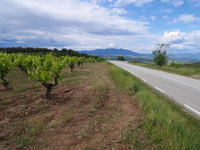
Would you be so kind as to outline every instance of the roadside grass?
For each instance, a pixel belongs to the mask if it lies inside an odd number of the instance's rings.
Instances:
[[[189,76],[188,77],[193,75],[200,74],[200,68],[195,65],[193,66],[192,64],[188,65],[179,65],[179,67],[177,68],[173,66],[167,65],[163,65],[165,66],[160,67],[154,64],[150,63],[130,63],[132,64],[140,66],[149,68],[153,69],[160,70],[176,74],[185,76]]]
[[[187,150],[185,149],[195,150],[200,149],[200,121],[189,114],[185,112],[178,106],[174,104],[164,96],[157,93],[131,74],[127,72],[122,69],[110,64],[109,67],[110,73],[110,77],[115,81],[116,85],[124,91],[129,90],[130,94],[134,94],[139,104],[142,115],[143,114],[142,118],[142,122],[140,128],[144,129],[148,138],[155,147],[154,149],[171,150],[171,149],[176,150]],[[135,136],[132,137],[128,134],[124,134],[127,135],[127,138],[132,138],[132,141],[135,141]],[[132,143],[135,144],[135,142]]]

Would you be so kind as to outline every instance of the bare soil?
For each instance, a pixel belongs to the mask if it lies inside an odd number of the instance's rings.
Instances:
[[[118,150],[141,149],[152,149],[146,138],[144,132],[139,129],[141,116],[139,110],[138,102],[134,99],[134,95],[130,95],[128,92],[122,91],[116,87],[113,81],[109,78],[108,63],[95,63],[93,64],[87,64],[70,72],[69,67],[63,70],[64,76],[63,80],[52,90],[52,101],[47,101],[44,96],[45,88],[36,81],[30,81],[27,76],[17,69],[8,75],[6,79],[10,81],[10,89],[5,90],[1,84],[0,87],[0,150],[23,150],[27,149],[46,150],[85,150],[89,149],[96,150]]]

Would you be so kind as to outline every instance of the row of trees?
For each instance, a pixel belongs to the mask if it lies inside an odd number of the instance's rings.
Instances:
[[[73,56],[73,57],[68,56],[56,57],[51,54],[49,54],[41,56],[38,55],[36,56],[24,54],[18,53],[20,54],[13,54],[15,53],[9,54],[0,52],[0,78],[1,78],[3,82],[2,83],[6,90],[7,86],[8,87],[9,83],[5,78],[9,71],[15,67],[19,67],[22,71],[26,73],[26,75],[30,77],[30,79],[36,80],[40,82],[46,89],[46,94],[45,92],[46,99],[51,99],[50,95],[52,87],[56,86],[57,85],[59,80],[62,80],[63,76],[62,72],[61,71],[64,67],[65,69],[68,64],[71,69],[71,71],[73,70],[75,65],[77,64],[78,66],[83,65],[84,62],[92,62],[96,61],[95,59],[91,57],[87,58],[83,57],[77,57]]]
[[[89,55],[85,53],[80,53],[71,49],[68,49],[64,48],[61,50],[59,50],[55,48],[53,50],[45,48],[38,48],[28,47],[24,48],[20,47],[10,47],[6,48],[0,48],[0,52],[13,53],[39,53],[40,55],[44,55],[51,52],[52,54],[53,55],[58,57],[63,56],[67,56],[65,55],[70,56],[83,57],[87,58],[92,57],[96,59],[100,57],[97,56]]]
[[[20,47],[8,47],[6,48],[0,48],[0,52],[13,53],[23,53],[38,52],[51,52],[52,50],[45,48],[38,48],[28,47],[24,48]]]

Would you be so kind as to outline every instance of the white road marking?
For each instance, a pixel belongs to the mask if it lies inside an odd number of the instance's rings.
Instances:
[[[199,115],[200,115],[200,112],[199,112],[185,104],[183,105],[185,106]]]
[[[197,89],[200,90],[200,88],[186,83],[176,80],[175,80],[171,78],[166,77],[155,73],[149,72],[149,71],[138,68],[136,69],[140,70],[153,74],[157,76],[161,76],[160,77],[168,79],[179,83],[184,84],[186,85]],[[146,68],[147,69],[151,70],[152,69]]]
[[[156,87],[155,86],[156,89],[163,93],[166,93],[160,89]]]
[[[145,82],[148,82],[144,79],[141,79]]]
[[[200,88],[186,83],[180,81],[170,78],[154,73],[150,72],[149,71],[138,68],[136,69],[141,70],[155,75],[158,76],[171,80],[185,85],[189,86],[193,88],[199,89],[200,91]],[[183,104],[183,105],[192,111],[200,116],[200,112],[196,110],[185,104]],[[156,87],[153,87],[163,93],[166,93],[160,89]],[[132,72],[131,73],[138,77],[138,75]],[[117,67],[122,67],[120,65]]]

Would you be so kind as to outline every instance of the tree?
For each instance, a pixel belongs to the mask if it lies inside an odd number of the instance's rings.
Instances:
[[[119,56],[118,55],[117,60],[124,61],[125,61],[124,56]]]
[[[157,65],[158,66],[162,67],[160,66],[167,64],[167,49],[169,48],[169,44],[158,44],[158,47],[157,45],[156,50],[152,51],[152,54],[155,55],[153,59],[153,60]]]
[[[59,49],[55,48],[54,47],[53,52],[58,52],[58,50]]]

